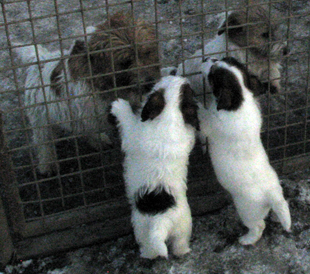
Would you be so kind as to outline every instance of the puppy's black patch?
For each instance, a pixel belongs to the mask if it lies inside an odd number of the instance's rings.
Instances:
[[[164,213],[170,208],[171,208],[176,205],[176,202],[174,196],[168,193],[162,186],[159,186],[150,192],[146,189],[142,187],[139,190],[136,194],[135,198],[135,202],[137,209],[141,212],[139,213],[153,215]]]
[[[165,90],[161,89],[157,91],[156,91],[149,96],[148,100],[145,105],[143,109],[141,115],[141,119],[143,123],[149,119],[152,120],[158,116],[161,113],[165,106],[165,102],[164,95],[163,96],[164,91]]]
[[[233,111],[238,109],[241,105],[244,100],[242,94],[242,89],[236,76],[230,71],[226,69],[222,68],[216,68],[211,70],[208,76],[208,79],[211,84],[213,88],[213,93],[217,100],[217,111],[222,110]]]
[[[199,122],[197,110],[198,110],[198,106],[195,100],[194,99],[194,92],[191,88],[189,84],[183,84],[181,87],[181,103],[180,108],[183,116],[184,122],[191,125],[199,131],[200,129],[200,124]]]

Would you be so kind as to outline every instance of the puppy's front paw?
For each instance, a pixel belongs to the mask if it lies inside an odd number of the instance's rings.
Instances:
[[[125,112],[129,109],[131,109],[130,105],[128,101],[121,99],[119,99],[111,103],[111,109],[110,113],[118,118],[119,116],[120,115]]]

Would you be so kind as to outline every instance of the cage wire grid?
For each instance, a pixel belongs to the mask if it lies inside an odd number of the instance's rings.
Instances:
[[[22,64],[13,53],[14,48],[30,45],[35,45],[38,60],[38,45],[42,45],[50,50],[60,50],[60,56],[50,60],[39,60],[37,65],[41,76],[41,89],[45,89],[41,66],[48,62],[57,61],[64,62],[68,57],[66,52],[76,39],[87,41],[91,37],[86,32],[86,28],[103,22],[117,11],[124,10],[130,13],[133,19],[133,25],[139,17],[152,23],[156,31],[156,38],[159,44],[160,63],[162,67],[175,66],[191,57],[195,50],[203,48],[204,44],[215,36],[220,21],[228,16],[229,12],[235,11],[250,5],[257,6],[267,4],[270,9],[269,16],[274,16],[273,10],[279,14],[278,21],[284,26],[282,37],[290,49],[290,54],[283,57],[281,80],[283,91],[277,95],[268,93],[259,99],[264,117],[262,139],[273,164],[280,167],[289,160],[301,159],[296,162],[301,166],[307,166],[309,162],[310,145],[309,112],[309,89],[310,67],[309,6],[304,10],[297,9],[295,5],[301,5],[305,1],[260,1],[256,3],[244,1],[243,5],[238,1],[195,1],[191,0],[175,1],[120,1],[91,1],[85,0],[67,1],[8,1],[2,0],[1,7],[0,29],[2,33],[0,49],[2,59],[1,78],[2,83],[0,108],[4,113],[4,131],[12,161],[22,208],[26,224],[38,220],[44,222],[46,218],[60,214],[69,214],[82,208],[92,208],[99,205],[110,205],[114,203],[125,203],[122,173],[122,155],[119,144],[108,149],[102,147],[98,150],[91,147],[83,134],[73,135],[68,132],[61,132],[60,137],[52,141],[55,145],[58,158],[56,173],[48,176],[38,173],[36,156],[33,151],[37,144],[31,144],[32,129],[25,114],[26,108],[23,97],[24,91],[25,69],[32,64]],[[189,171],[189,189],[194,182],[207,180],[209,175],[207,171],[209,163],[198,144],[191,155]],[[113,64],[109,75],[113,75],[114,88],[107,91],[116,95],[125,87],[116,87],[116,76],[119,72]],[[74,101],[69,95],[51,103],[57,103],[63,100]],[[76,118],[71,114],[69,123],[74,123]],[[124,71],[137,71],[139,78],[138,68],[131,68]],[[152,64],[142,68],[146,70],[158,64]],[[203,51],[201,59],[209,54]],[[68,80],[65,75],[65,81],[68,91]],[[88,66],[90,64],[88,52]],[[213,186],[208,185],[211,191]]]

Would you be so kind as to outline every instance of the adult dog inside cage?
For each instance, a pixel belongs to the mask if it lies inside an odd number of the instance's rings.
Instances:
[[[208,56],[233,56],[243,63],[266,84],[266,94],[259,97],[264,120],[263,124],[262,139],[272,164],[280,174],[292,172],[309,166],[309,105],[308,101],[309,79],[309,3],[304,1],[280,1],[262,0],[254,3],[250,1],[193,1],[189,0],[177,1],[87,1],[45,1],[7,0],[1,2],[1,53],[3,65],[0,76],[2,85],[0,108],[4,113],[4,124],[3,131],[12,165],[13,180],[3,180],[4,184],[14,188],[14,194],[1,185],[2,197],[9,213],[20,207],[20,219],[12,214],[4,215],[10,221],[8,228],[22,238],[13,238],[13,245],[20,257],[49,253],[75,246],[83,245],[129,233],[131,228],[129,218],[130,212],[124,195],[123,170],[122,166],[123,156],[119,147],[117,131],[104,120],[102,129],[98,119],[102,113],[102,103],[124,95],[129,90],[133,108],[138,108],[146,87],[160,77],[159,68],[173,67],[190,80],[197,77],[196,99],[208,105],[208,94],[199,71],[194,68]],[[206,140],[198,140],[190,156],[188,179],[188,199],[194,216],[222,208],[224,217],[229,200],[215,179],[207,154],[201,151]],[[108,71],[91,70],[92,58],[101,54],[100,49],[89,50],[89,44],[105,32],[91,27],[100,24],[113,29],[118,33],[142,33],[131,42],[119,44],[108,30],[108,49],[103,51],[110,59]],[[83,123],[80,118],[87,118],[85,122],[96,121],[95,139],[89,136],[89,131],[70,130]],[[27,70],[32,67],[37,70],[37,84],[31,87],[25,85]],[[45,132],[54,123],[52,136],[33,143],[34,131]],[[128,14],[128,26],[112,26],[113,15]],[[30,49],[34,56],[33,61],[23,63],[15,52]],[[36,151],[45,146],[51,147],[51,158],[40,164],[40,158],[46,156]],[[28,116],[29,111],[42,108],[46,114],[39,110],[36,115],[43,124],[33,124]],[[26,104],[25,95],[35,91],[40,89],[41,99],[33,95],[33,105]],[[85,92],[70,94],[70,88],[85,81]],[[93,111],[82,117],[77,112],[83,109],[79,102],[83,102]],[[124,53],[133,50],[129,58],[118,64],[118,52]],[[66,112],[68,120],[58,117],[57,107]],[[274,239],[283,234],[271,226]],[[100,83],[104,77],[109,87],[103,91]],[[236,233],[243,234],[242,227],[235,225]],[[75,65],[80,60],[84,60],[81,70]],[[270,237],[267,233],[261,240],[263,244]],[[266,11],[252,17],[255,10]],[[56,98],[47,97],[53,89]],[[42,48],[52,54],[41,55]],[[292,208],[292,219],[296,218],[296,210]],[[50,247],[43,243],[52,238]],[[279,88],[280,92],[273,94],[269,93]],[[293,188],[289,185],[284,185],[284,190]],[[69,242],[65,243],[58,239],[65,239]],[[287,47],[290,54],[284,54]],[[273,22],[280,27],[275,29]],[[73,66],[70,70],[69,59]],[[194,229],[198,223],[194,220]]]

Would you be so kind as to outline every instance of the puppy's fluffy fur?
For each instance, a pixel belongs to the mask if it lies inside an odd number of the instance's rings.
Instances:
[[[258,76],[261,81],[265,82],[266,91],[268,87],[268,82],[270,82],[270,91],[273,93],[280,91],[281,88],[280,83],[280,64],[281,56],[287,52],[286,42],[284,43],[279,35],[278,24],[270,18],[268,10],[263,6],[253,6],[246,9],[233,12],[229,14],[228,18],[221,23],[216,37],[204,46],[204,51],[200,50],[196,51],[192,57],[178,66],[177,75],[186,75],[190,81],[193,88],[197,95],[203,94],[203,81],[200,72],[201,64],[204,59],[203,54],[220,59],[227,56],[226,51],[228,51],[228,55],[235,58],[242,63],[248,63],[248,68],[254,75]]]
[[[285,230],[290,231],[291,221],[288,205],[284,198],[277,174],[270,164],[262,143],[260,137],[262,121],[260,109],[253,95],[254,89],[258,94],[263,88],[255,76],[250,76],[244,67],[234,59],[228,57],[219,62],[211,58],[206,62],[202,64],[202,71],[207,83],[213,92],[213,98],[209,108],[199,112],[199,117],[201,121],[201,130],[208,139],[210,156],[218,179],[222,186],[229,191],[232,196],[238,212],[243,222],[248,227],[249,232],[240,238],[239,242],[244,245],[253,244],[260,239],[265,227],[264,219],[271,209],[276,213]]]
[[[193,99],[193,92],[186,79],[174,76],[167,76],[157,83],[148,98],[140,115],[134,115],[128,102],[121,99],[112,103],[111,113],[117,117],[121,133],[122,148],[125,153],[124,165],[125,169],[125,179],[128,198],[132,208],[132,222],[136,239],[139,244],[142,257],[152,259],[158,256],[167,257],[168,253],[166,241],[171,241],[173,253],[178,256],[190,252],[189,243],[192,224],[190,210],[186,196],[186,189],[187,169],[189,154],[195,142],[195,128],[199,128],[197,113],[197,105]]]
[[[155,39],[155,30],[151,25],[139,20],[134,23],[132,17],[125,13],[117,13],[104,23],[92,28],[90,37],[88,42],[76,41],[70,50],[63,53],[65,59],[58,61],[62,54],[59,52],[50,52],[41,46],[16,47],[15,50],[24,63],[33,63],[40,62],[40,65],[32,64],[27,70],[25,101],[26,113],[33,128],[33,142],[37,147],[37,153],[39,160],[39,172],[48,173],[55,170],[56,153],[53,141],[58,134],[59,129],[68,133],[87,135],[90,144],[97,149],[102,145],[111,144],[111,126],[108,122],[108,111],[110,102],[119,97],[128,99],[133,108],[139,106],[141,94],[151,90],[152,82],[159,78],[158,57],[158,48]],[[116,92],[109,91],[114,88],[118,88]],[[49,61],[55,58],[57,61]],[[149,65],[148,69],[144,68]]]

